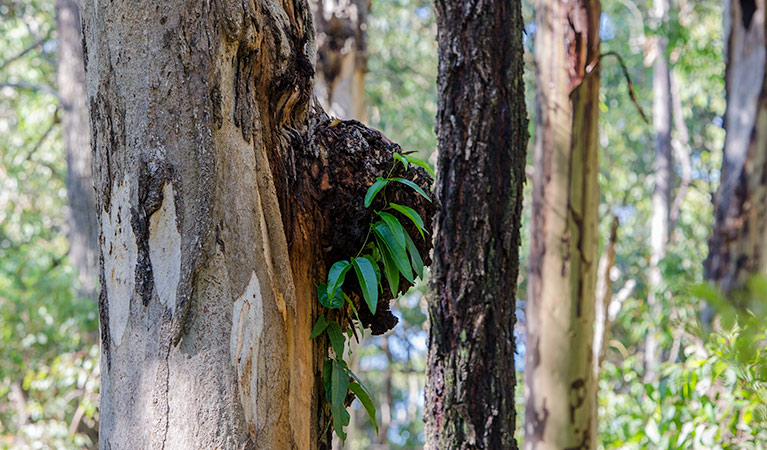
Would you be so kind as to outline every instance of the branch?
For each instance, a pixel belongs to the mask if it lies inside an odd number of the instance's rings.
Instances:
[[[23,50],[19,53],[13,56],[7,60],[0,64],[0,71],[4,70],[7,66],[26,55],[28,53],[43,43],[47,42],[48,36],[46,36],[36,40],[33,44]]]
[[[622,57],[617,52],[611,51],[600,55],[598,59],[587,66],[586,71],[588,74],[597,66],[601,63],[601,59],[607,56],[614,56],[617,60],[621,68],[626,81],[630,97],[641,117],[646,124],[650,123],[637,100],[631,79],[624,61]]]
[[[670,76],[670,91],[672,103],[672,115],[674,119],[674,126],[678,134],[678,139],[672,139],[672,145],[681,166],[680,185],[672,205],[669,216],[669,232],[672,233],[679,218],[681,207],[691,183],[691,171],[692,173],[689,143],[689,132],[683,117],[683,113],[678,81],[675,74],[672,70]]]
[[[12,88],[28,90],[35,90],[39,91],[55,96],[60,103],[61,101],[60,95],[57,90],[49,86],[30,83],[22,82],[13,83],[9,82],[0,82],[0,88],[8,87]]]
[[[593,373],[596,380],[598,378],[601,362],[603,358],[607,328],[607,309],[612,297],[612,279],[610,274],[615,262],[615,247],[617,239],[617,232],[619,221],[617,216],[613,216],[609,238],[604,251],[601,256],[598,263],[597,272],[596,298],[595,305],[595,319],[594,334],[592,346],[593,360]]]

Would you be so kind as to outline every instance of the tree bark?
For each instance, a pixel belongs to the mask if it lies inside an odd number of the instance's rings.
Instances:
[[[709,242],[709,255],[705,264],[707,278],[716,281],[726,293],[743,286],[749,274],[767,273],[767,258],[763,251],[767,224],[767,127],[767,77],[765,72],[767,45],[765,34],[765,0],[736,0],[728,2],[725,19],[725,33],[726,85],[727,107],[724,124],[726,131],[720,186],[715,197],[715,219],[713,232]]]
[[[60,102],[62,133],[65,145],[67,164],[67,175],[66,182],[69,207],[69,258],[77,273],[79,294],[95,300],[98,277],[98,226],[92,174],[90,146],[90,134],[82,50],[79,11],[75,0],[57,0],[57,30],[59,46],[59,58],[57,83]]]
[[[651,253],[649,271],[648,296],[647,300],[651,320],[645,342],[645,380],[650,381],[655,379],[661,358],[657,342],[663,316],[663,308],[658,296],[662,288],[663,278],[659,265],[660,261],[665,257],[669,233],[671,202],[671,196],[673,185],[673,165],[671,139],[672,109],[670,87],[670,72],[666,56],[667,40],[664,36],[657,36],[655,44],[655,59],[653,65],[653,128],[655,132],[656,148],[656,156],[654,164],[654,177],[655,185],[652,198],[653,210],[651,222]],[[655,18],[664,24],[668,18],[669,0],[655,0],[653,11]]]
[[[364,241],[373,212],[362,204],[367,187],[392,167],[392,153],[400,147],[356,121],[330,120],[312,100],[314,44],[310,8],[305,0],[242,2],[224,0],[214,3],[177,1],[160,2],[90,1],[81,7],[100,234],[101,403],[100,408],[100,448],[330,448],[330,431],[321,373],[328,342],[308,339],[319,305],[315,291],[331,263],[354,254]],[[382,297],[373,316],[355,292],[350,292],[365,325],[381,333],[397,322],[388,309],[388,299]],[[405,187],[388,193],[391,201],[411,205],[427,219],[434,208]],[[393,175],[407,177],[428,190],[428,175],[422,170],[399,168]],[[352,311],[340,308],[333,319],[347,324]],[[427,255],[428,242],[418,249]]]
[[[525,449],[590,449],[595,447],[596,426],[592,413],[596,384],[593,374],[592,350],[598,242],[597,233],[598,181],[599,54],[599,23],[601,8],[599,0],[557,1],[539,0],[536,5],[537,28],[535,46],[537,101],[531,254],[528,283],[527,320]]]
[[[523,80],[522,18],[520,1],[469,1],[437,0],[435,4],[438,29],[439,56],[437,129],[439,158],[438,163],[437,195],[443,206],[436,219],[434,253],[429,305],[430,325],[425,412],[427,448],[443,449],[485,448],[490,449],[516,448],[514,398],[514,330],[519,237],[526,145],[528,139]]]
[[[324,109],[331,115],[345,119],[367,120],[367,111],[365,107],[364,78],[367,68],[367,17],[371,0],[312,0],[312,8],[314,15],[317,40],[317,72],[315,78],[315,92]]]

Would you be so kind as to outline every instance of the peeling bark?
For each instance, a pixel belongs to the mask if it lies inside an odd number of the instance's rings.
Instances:
[[[372,212],[362,205],[367,186],[391,167],[396,144],[356,121],[332,121],[312,100],[314,44],[310,9],[307,1],[212,2],[83,2],[82,11],[97,202],[100,213],[101,294],[100,299],[102,374],[100,421],[101,448],[330,448],[329,415],[320,374],[328,350],[325,339],[308,340],[319,306],[315,292],[331,262],[356,251],[363,241]],[[430,217],[435,207],[405,187],[388,195]],[[366,325],[378,332],[394,325],[385,294],[375,316],[362,317]],[[428,189],[428,176],[421,168],[399,173]],[[344,323],[351,311],[341,311],[337,319]],[[367,310],[352,291],[362,316]],[[429,242],[418,248],[427,256]]]
[[[429,303],[430,327],[425,412],[427,448],[435,449],[516,449],[514,398],[514,330],[519,237],[526,146],[528,138],[524,93],[521,1],[467,1],[437,0],[435,4],[438,30],[439,55],[437,132],[439,150],[437,192],[443,207],[435,220],[434,254]]]
[[[601,8],[599,0],[557,1],[539,0],[536,5],[537,27],[535,47],[537,102],[531,250],[527,300],[526,407],[525,449],[590,449],[595,447],[596,425],[592,415],[596,384],[593,374],[592,348],[597,265],[598,145],[599,41],[598,31]]]
[[[767,256],[763,251],[767,230],[767,79],[766,70],[767,38],[765,34],[766,9],[764,0],[748,1],[728,1],[725,18],[726,44],[726,85],[727,107],[725,123],[726,134],[720,186],[715,197],[715,220],[713,232],[709,241],[709,255],[705,263],[707,278],[716,281],[726,293],[741,287],[749,275],[767,273]]]

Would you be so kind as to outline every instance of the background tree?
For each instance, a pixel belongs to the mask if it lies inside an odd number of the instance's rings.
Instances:
[[[521,2],[481,1],[467,3],[439,0],[435,3],[438,32],[439,56],[437,132],[439,149],[437,191],[442,207],[436,219],[434,257],[429,305],[430,326],[425,415],[427,448],[515,448],[514,371],[514,326],[524,165],[528,135],[524,94]],[[473,11],[471,17],[466,17],[467,8]]]
[[[584,0],[575,2],[541,1],[536,3],[535,59],[536,63],[536,99],[535,172],[533,181],[532,236],[527,286],[526,399],[525,449],[593,448],[596,441],[596,425],[591,417],[596,383],[592,371],[592,348],[598,241],[597,233],[599,196],[598,185],[599,52],[600,2]]]

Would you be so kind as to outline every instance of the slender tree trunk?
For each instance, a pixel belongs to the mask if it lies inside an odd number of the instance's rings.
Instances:
[[[66,181],[69,206],[69,260],[78,272],[78,290],[81,295],[95,299],[98,276],[98,229],[91,163],[90,135],[83,61],[82,41],[78,8],[75,0],[57,0],[57,30],[59,45],[58,88],[60,101],[62,132],[67,156],[67,177]]]
[[[653,66],[653,127],[656,137],[656,156],[654,166],[654,175],[655,185],[652,198],[653,210],[651,222],[651,252],[649,272],[648,301],[651,322],[645,342],[645,380],[655,380],[661,357],[657,342],[663,314],[662,302],[658,297],[663,284],[663,278],[659,265],[660,261],[665,257],[669,233],[671,202],[671,196],[673,185],[673,165],[671,139],[671,127],[672,121],[670,83],[670,72],[666,56],[667,40],[664,36],[657,36],[655,46],[655,58]],[[653,11],[656,19],[664,23],[668,18],[669,0],[655,0]]]
[[[592,348],[598,251],[597,227],[598,191],[598,164],[599,22],[601,8],[599,0],[558,1],[540,0],[536,3],[537,31],[535,45],[537,100],[532,235],[527,307],[526,404],[525,449],[589,449],[595,446],[596,424],[592,416],[596,380],[593,375]]]
[[[364,100],[364,77],[367,70],[367,16],[371,0],[312,0],[312,8],[314,15],[317,40],[317,71],[315,79],[315,92],[322,105],[328,113],[339,118],[367,121],[367,113]]]
[[[526,146],[528,137],[524,94],[521,2],[500,0],[459,2],[451,0],[437,0],[435,4],[438,29],[439,54],[437,131],[439,151],[437,193],[443,207],[436,219],[434,261],[430,286],[430,329],[425,412],[427,448],[438,449],[479,448],[495,449],[516,448],[514,398],[514,330],[519,237]]]
[[[101,448],[226,448],[330,448],[329,416],[321,380],[327,342],[308,339],[319,306],[315,291],[331,262],[353,255],[364,242],[372,212],[362,204],[367,187],[392,167],[392,151],[402,151],[379,133],[353,121],[331,121],[312,101],[314,42],[309,4],[304,0],[246,2],[128,1],[92,1],[81,7],[86,48],[85,55],[100,232],[101,283],[100,306],[102,371],[100,428]],[[365,325],[383,331],[394,325],[385,299],[381,299],[374,317],[352,292]],[[434,211],[404,187],[389,194],[395,202],[411,205],[425,217]],[[426,172],[411,169],[394,176],[406,176],[428,189]]]
[[[765,0],[735,0],[728,2],[725,19],[726,53],[726,82],[727,110],[725,116],[726,134],[720,186],[715,197],[715,220],[713,233],[709,242],[709,256],[705,264],[707,277],[717,282],[726,293],[741,286],[749,274],[767,273],[767,258],[764,252],[765,234],[767,227],[767,131],[767,77],[765,72],[767,45],[765,34]]]

